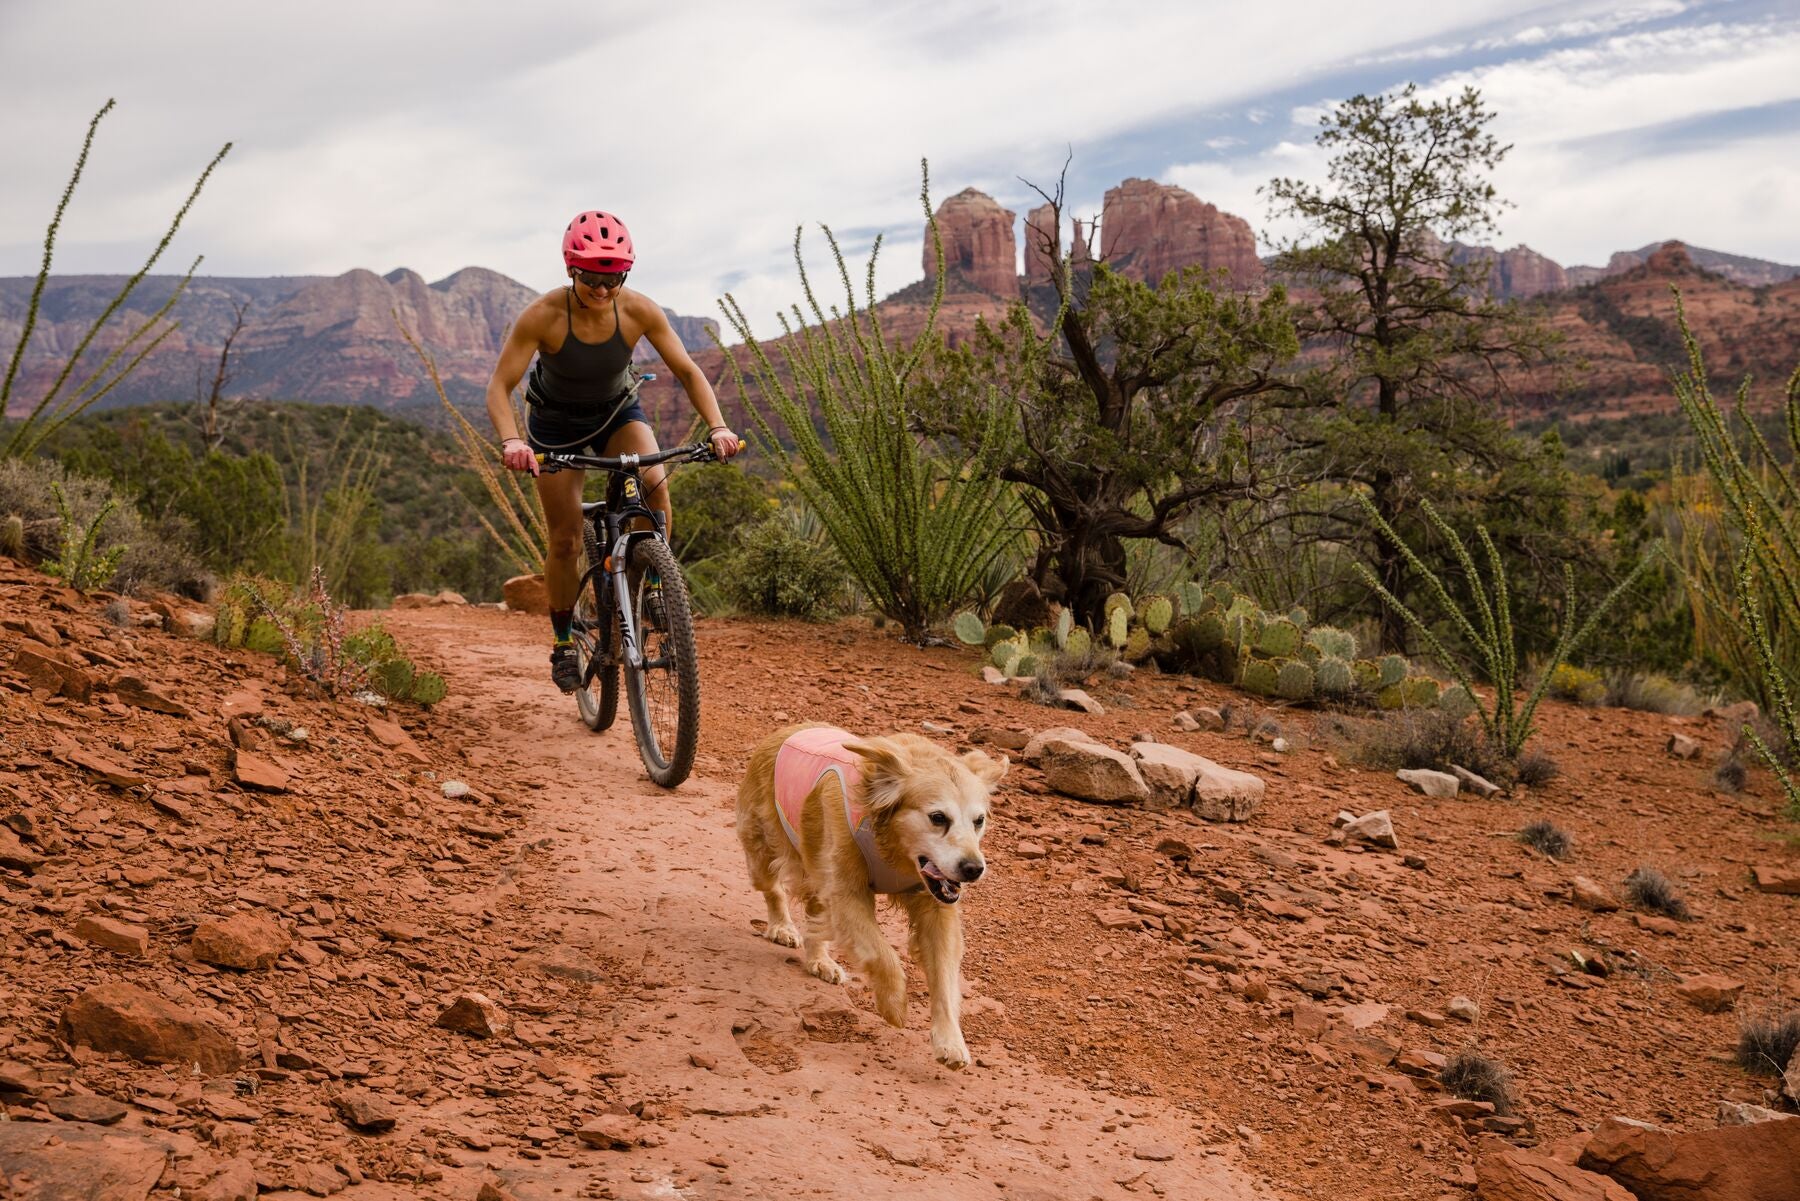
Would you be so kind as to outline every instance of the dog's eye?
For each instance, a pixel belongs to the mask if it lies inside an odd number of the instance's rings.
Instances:
[[[933,812],[929,815],[930,820],[934,827],[941,829],[948,829],[951,824],[948,815],[942,812]]]
[[[979,830],[985,825],[985,815],[978,815],[973,820],[974,827]]]

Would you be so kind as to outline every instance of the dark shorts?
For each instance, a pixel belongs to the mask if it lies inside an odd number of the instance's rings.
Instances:
[[[606,421],[604,412],[589,415],[531,407],[527,417],[525,438],[534,451],[545,452],[604,454],[607,442],[619,429],[633,422],[649,424],[641,404],[635,399]]]

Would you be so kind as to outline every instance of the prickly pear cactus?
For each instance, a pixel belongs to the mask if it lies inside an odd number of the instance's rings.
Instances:
[[[1227,580],[1221,579],[1213,582],[1207,587],[1207,591],[1221,608],[1227,608],[1231,606],[1237,595],[1234,586]]]
[[[1056,646],[1065,649],[1074,626],[1072,611],[1065,607],[1059,611],[1053,627]]]
[[[1306,637],[1308,644],[1316,646],[1325,655],[1349,661],[1355,659],[1358,647],[1356,637],[1347,631],[1327,626],[1316,626],[1309,630]]]
[[[1297,625],[1286,618],[1276,618],[1264,625],[1256,644],[1258,651],[1271,658],[1285,658],[1293,656],[1301,646],[1301,632]]]
[[[1027,644],[1029,651],[1042,657],[1046,657],[1055,652],[1059,645],[1054,632],[1050,628],[1040,627],[1032,630],[1029,634]]]
[[[1009,674],[1016,677],[1024,677],[1038,675],[1044,661],[1036,653],[1027,653],[1018,657]]]
[[[217,644],[227,647],[237,647],[242,645],[248,624],[245,612],[241,605],[229,599],[220,602],[216,608],[213,638]]]
[[[1168,597],[1160,595],[1153,595],[1145,600],[1140,609],[1140,617],[1144,628],[1153,636],[1161,635],[1167,631],[1174,615],[1174,605]]]
[[[415,674],[412,690],[412,700],[423,705],[431,705],[443,701],[447,694],[447,685],[442,676],[434,672],[427,671]]]
[[[1123,650],[1124,657],[1130,662],[1140,662],[1149,655],[1153,636],[1145,626],[1133,626],[1129,632]]]
[[[1081,627],[1074,627],[1069,632],[1063,649],[1066,654],[1078,658],[1083,658],[1089,655],[1092,649],[1092,638],[1088,631]]]
[[[1312,668],[1298,660],[1288,660],[1280,666],[1277,673],[1276,694],[1288,700],[1299,702],[1312,700],[1315,694],[1315,674]]]
[[[1124,605],[1115,607],[1111,605],[1111,598],[1109,598],[1107,619],[1105,632],[1108,643],[1116,649],[1122,648],[1128,639],[1129,633],[1130,604],[1127,597]],[[1124,596],[1115,592],[1114,596]]]
[[[1381,687],[1376,694],[1376,704],[1378,708],[1389,711],[1403,709],[1405,702],[1404,683],[1397,683]]]
[[[377,666],[372,674],[372,681],[381,694],[391,699],[406,699],[411,696],[415,682],[415,669],[410,660],[399,658],[388,660]]]
[[[257,618],[249,623],[244,635],[243,644],[247,649],[268,654],[279,654],[285,651],[286,645],[280,631],[272,622],[265,618]]]
[[[1017,632],[1013,627],[1003,624],[988,627],[983,640],[983,645],[990,649],[1001,642],[1007,641],[1015,637]]]
[[[952,622],[952,628],[955,635],[964,645],[981,646],[985,644],[986,629],[985,624],[976,613],[966,610],[955,615]]]
[[[1406,678],[1410,669],[1410,664],[1403,656],[1396,654],[1383,655],[1377,662],[1380,673],[1380,686],[1384,688],[1401,684]]]
[[[1467,688],[1460,684],[1454,684],[1444,689],[1438,699],[1438,709],[1453,717],[1459,719],[1472,715],[1478,711],[1476,701]]]
[[[1310,624],[1309,614],[1304,607],[1296,606],[1288,612],[1287,619],[1300,629],[1305,630]]]
[[[1351,665],[1353,679],[1356,689],[1366,692],[1373,692],[1381,687],[1381,672],[1378,662],[1366,659],[1357,659]]]
[[[1427,676],[1417,676],[1407,679],[1402,686],[1406,708],[1428,708],[1436,705],[1440,698],[1440,684],[1434,679]]]
[[[1175,600],[1180,612],[1180,616],[1191,617],[1201,612],[1209,598],[1207,593],[1197,582],[1185,581],[1177,585],[1175,591]],[[1212,603],[1218,604],[1215,598]]]
[[[1010,674],[1012,666],[1020,656],[1020,650],[1017,644],[1010,639],[995,644],[991,649],[990,656],[995,667],[1004,672]]]
[[[1243,664],[1241,685],[1245,690],[1258,695],[1269,696],[1275,694],[1278,683],[1279,669],[1274,661],[1266,659],[1251,659]]]
[[[1310,642],[1305,642],[1300,647],[1296,657],[1316,669],[1319,663],[1324,657],[1323,653],[1317,646]]]
[[[1319,694],[1326,696],[1341,696],[1350,692],[1354,684],[1351,665],[1341,657],[1324,655],[1314,668],[1315,683]]]

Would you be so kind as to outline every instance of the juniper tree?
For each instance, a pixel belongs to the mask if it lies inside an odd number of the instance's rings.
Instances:
[[[1069,604],[1084,623],[1097,621],[1106,596],[1125,584],[1128,540],[1153,540],[1180,547],[1179,523],[1197,507],[1253,497],[1267,484],[1255,471],[1251,403],[1262,396],[1293,391],[1280,374],[1300,349],[1283,289],[1277,286],[1258,296],[1237,292],[1197,267],[1169,274],[1155,286],[1133,281],[1097,263],[1072,272],[1056,237],[1046,237],[1042,248],[1052,265],[1057,311],[1043,334],[1024,301],[1013,305],[997,326],[979,320],[973,339],[956,348],[940,348],[932,361],[931,385],[921,393],[921,420],[927,428],[999,463],[1000,478],[1020,485],[1038,537],[1032,576],[1046,594]],[[1062,218],[1060,186],[1050,200],[1053,231]]]
[[[1488,294],[1490,264],[1480,255],[1457,262],[1450,241],[1494,233],[1501,202],[1488,176],[1510,150],[1488,130],[1494,115],[1472,87],[1447,100],[1423,100],[1410,84],[1394,95],[1355,95],[1322,117],[1317,143],[1331,154],[1326,185],[1279,177],[1264,188],[1275,214],[1298,219],[1303,232],[1281,245],[1273,266],[1300,298],[1295,317],[1301,336],[1336,353],[1316,383],[1322,407],[1292,428],[1296,450],[1313,461],[1317,474],[1366,487],[1380,518],[1401,530],[1425,531],[1409,518],[1419,499],[1435,499],[1446,514],[1481,518],[1554,504],[1567,483],[1556,472],[1516,471],[1536,455],[1532,445],[1509,434],[1497,400],[1506,394],[1508,369],[1544,360],[1555,343],[1548,330],[1516,305],[1498,302]],[[1396,597],[1408,597],[1412,585],[1404,558],[1389,540],[1368,540],[1366,523],[1347,511],[1336,536],[1373,560],[1378,581]],[[1472,476],[1491,477],[1512,469],[1522,487],[1486,513],[1468,513],[1456,494]],[[1407,629],[1397,610],[1381,609],[1383,644],[1401,649]]]

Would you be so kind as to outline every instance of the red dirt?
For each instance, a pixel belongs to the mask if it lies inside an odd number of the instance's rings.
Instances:
[[[37,1121],[81,1091],[127,1102],[118,1130],[168,1139],[175,1158],[151,1197],[204,1186],[233,1156],[247,1156],[265,1193],[349,1187],[344,1196],[473,1196],[484,1178],[517,1197],[943,1197],[1430,1198],[1471,1186],[1479,1136],[1433,1114],[1434,1097],[1345,1037],[1344,1006],[1393,1006],[1369,1031],[1401,1050],[1481,1049],[1514,1071],[1524,1143],[1554,1141],[1617,1114],[1683,1127],[1712,1126],[1720,1098],[1765,1101],[1765,1083],[1730,1064],[1736,1016],[1704,1013],[1675,995],[1681,976],[1710,972],[1746,982],[1744,1006],[1800,996],[1800,899],[1757,892],[1748,865],[1794,861],[1766,779],[1732,798],[1707,782],[1728,735],[1721,722],[1548,705],[1540,743],[1564,769],[1548,787],[1491,801],[1432,800],[1314,740],[1315,714],[1276,713],[1295,749],[1281,756],[1239,734],[1174,733],[1176,709],[1243,699],[1214,686],[1146,673],[1089,687],[1109,710],[1099,718],[1044,709],[980,682],[972,651],[910,648],[867,626],[703,621],[704,737],[696,778],[669,794],[644,781],[625,727],[593,736],[543,676],[542,619],[444,607],[384,615],[402,642],[448,677],[452,696],[432,713],[397,712],[413,743],[384,747],[360,705],[298,698],[270,659],[102,623],[98,608],[19,570],[0,572],[0,620],[50,620],[87,655],[95,698],[68,702],[6,673],[24,632],[0,631],[0,817],[29,812],[36,874],[0,868],[0,1076],[24,1064],[32,1091],[0,1091],[6,1117]],[[870,732],[938,724],[958,747],[979,727],[1075,725],[1118,747],[1142,730],[1268,780],[1263,810],[1240,827],[1047,795],[1035,769],[1017,763],[1001,788],[987,878],[967,896],[968,1037],[977,1065],[959,1076],[932,1063],[917,979],[909,1029],[881,1025],[861,984],[824,986],[751,929],[762,913],[729,829],[736,774],[750,745],[780,722],[819,719]],[[205,1012],[248,1054],[242,1073],[212,1080],[63,1046],[55,1022],[76,992],[125,979]],[[1698,918],[1666,935],[1568,903],[1568,879],[1579,873],[1613,889],[1640,862],[1668,872]],[[310,736],[256,750],[290,775],[289,793],[253,793],[232,782],[223,702],[246,688]],[[189,961],[192,924],[236,909],[274,916],[297,941],[271,971],[237,973]],[[1322,840],[1337,810],[1392,810],[1400,852],[1334,850]],[[492,997],[515,1025],[488,1042],[432,1026],[442,1007],[466,990]],[[334,1093],[354,1084],[391,1104],[399,1122],[389,1135],[355,1134],[331,1110]],[[149,931],[149,955],[132,958],[73,936],[79,918],[98,912]],[[1509,836],[1535,817],[1551,817],[1577,840],[1566,865],[1528,851]],[[108,682],[137,673],[194,712],[190,719],[118,703]],[[1457,993],[1481,1003],[1479,1024],[1409,1022],[1406,1009],[1443,1011]],[[572,1132],[608,1115],[635,1150],[591,1149]],[[1109,933],[1093,913],[1136,905],[1154,928]],[[1699,760],[1675,761],[1662,747],[1676,727],[1707,746]],[[1572,972],[1572,949],[1613,963],[1605,980]],[[127,771],[108,784],[73,757],[85,751]],[[1189,861],[1155,852],[1171,836],[1192,845]],[[445,801],[446,777],[476,790]]]

